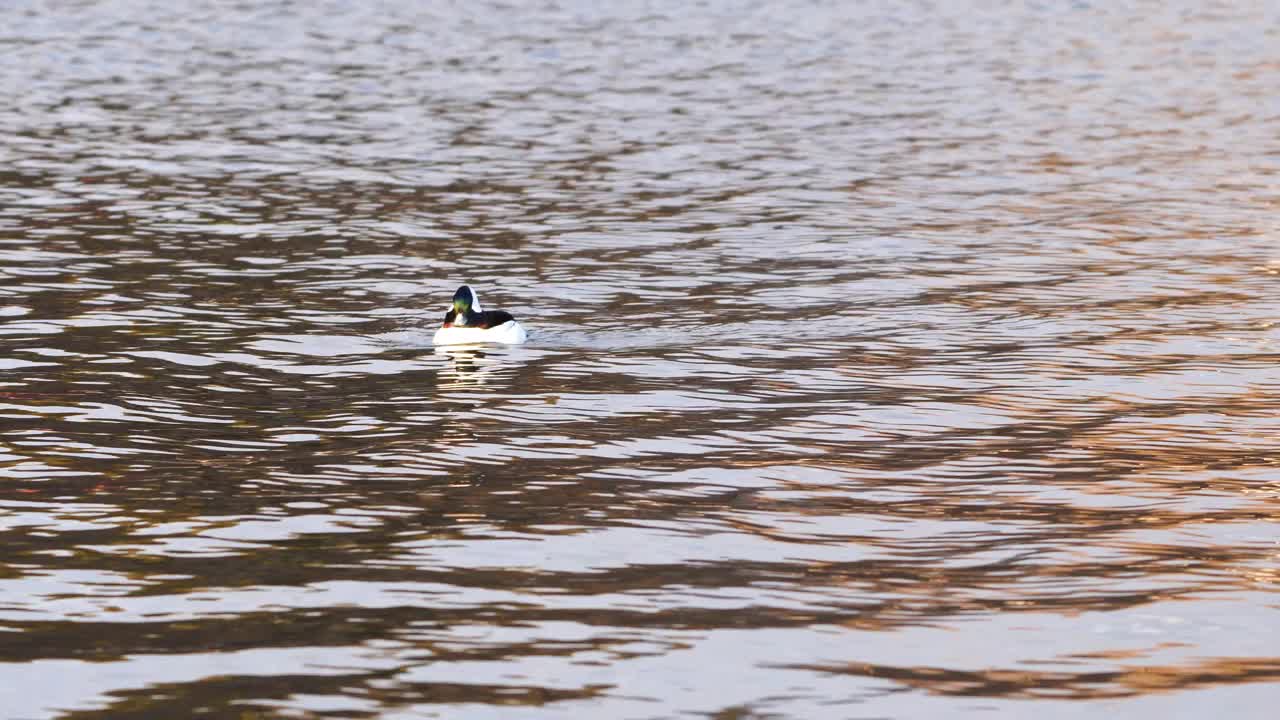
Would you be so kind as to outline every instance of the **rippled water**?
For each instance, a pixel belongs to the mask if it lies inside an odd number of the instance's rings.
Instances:
[[[748,2],[535,4],[108,2],[18,2],[0,33],[0,270],[0,715],[6,718],[353,717],[577,718],[1268,717],[1280,697],[1280,414],[1280,224],[1280,13],[1269,3]],[[429,335],[461,281],[524,321],[533,338],[525,347],[433,351]]]

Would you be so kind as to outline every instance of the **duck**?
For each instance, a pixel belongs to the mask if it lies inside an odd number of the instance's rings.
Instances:
[[[451,306],[445,316],[441,327],[435,331],[432,341],[434,345],[447,345],[485,343],[520,344],[526,341],[528,334],[509,312],[501,311],[486,311],[482,309],[478,296],[469,286],[464,284],[454,294]]]

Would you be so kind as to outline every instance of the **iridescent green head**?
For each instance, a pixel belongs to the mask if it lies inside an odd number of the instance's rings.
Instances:
[[[479,311],[477,299],[468,285],[462,285],[455,293],[453,297],[453,310],[461,316],[466,316],[471,310]]]

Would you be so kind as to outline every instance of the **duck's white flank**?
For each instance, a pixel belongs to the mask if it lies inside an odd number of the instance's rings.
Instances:
[[[441,327],[433,334],[433,345],[449,345],[487,343],[518,344],[524,343],[527,339],[527,333],[515,319],[494,327],[481,329],[473,327],[457,326]]]

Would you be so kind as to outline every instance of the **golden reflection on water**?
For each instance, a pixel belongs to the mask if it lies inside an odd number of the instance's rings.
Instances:
[[[21,718],[284,717],[959,717],[972,715],[1269,717],[1277,695],[1277,397],[1275,112],[1276,10],[1264,5],[835,4],[800,0],[752,5],[441,7],[102,3],[82,8],[24,5],[0,40],[26,60],[1,66],[0,269],[0,709]],[[429,338],[448,296],[464,280],[531,330],[527,346],[432,349]]]

